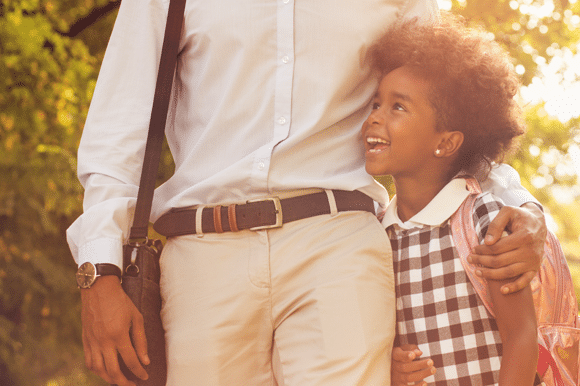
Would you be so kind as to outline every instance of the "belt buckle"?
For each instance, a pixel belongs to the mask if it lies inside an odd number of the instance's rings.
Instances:
[[[275,209],[276,217],[276,221],[274,224],[268,225],[259,226],[248,229],[253,231],[269,229],[282,227],[283,223],[282,210],[280,198],[276,196],[272,196],[274,197],[269,197],[261,199],[255,199],[246,201],[246,203],[249,203],[265,201],[269,201],[273,202]]]

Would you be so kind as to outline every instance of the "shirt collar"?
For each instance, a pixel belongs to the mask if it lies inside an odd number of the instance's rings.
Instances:
[[[401,221],[397,212],[397,196],[394,197],[388,205],[384,217],[381,224],[387,229],[390,225],[396,224],[403,229],[409,229],[422,226],[438,226],[442,224],[460,207],[463,202],[470,194],[467,187],[466,180],[462,178],[457,178],[450,181],[421,211],[405,222]]]

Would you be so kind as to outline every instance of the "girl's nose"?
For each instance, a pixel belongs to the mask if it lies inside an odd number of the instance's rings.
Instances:
[[[379,109],[374,109],[376,110],[372,110],[371,113],[367,119],[367,123],[370,124],[382,124],[384,121]]]

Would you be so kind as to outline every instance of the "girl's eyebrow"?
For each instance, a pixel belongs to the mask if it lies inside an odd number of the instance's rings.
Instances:
[[[394,91],[396,92],[392,92],[392,96],[393,96],[396,98],[401,99],[408,102],[413,102],[412,98],[407,94],[401,93],[402,92],[398,92]]]

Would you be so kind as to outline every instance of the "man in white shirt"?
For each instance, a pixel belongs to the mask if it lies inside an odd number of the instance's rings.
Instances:
[[[438,9],[435,0],[365,0],[351,1],[251,0],[242,2],[188,0],[166,133],[176,166],[174,175],[156,191],[151,217],[168,237],[162,258],[162,316],[167,338],[168,385],[272,385],[277,381],[281,385],[380,385],[389,383],[390,354],[394,330],[394,298],[391,253],[387,236],[369,208],[373,200],[383,207],[388,200],[387,192],[364,171],[364,153],[357,136],[378,83],[364,63],[366,49],[391,23],[406,17],[434,18]],[[78,175],[85,188],[84,213],[67,231],[75,262],[101,264],[114,270],[122,265],[122,246],[128,235],[138,186],[169,0],[123,0],[103,63],[79,149]],[[87,366],[111,384],[132,385],[118,370],[118,352],[138,377],[148,376],[140,363],[148,363],[140,316],[123,292],[115,275],[100,276],[91,288],[82,289],[83,338]],[[542,242],[543,218],[533,203],[530,211],[511,208],[489,230],[495,234],[510,221],[514,236],[480,252],[477,262],[506,267],[498,270],[482,270],[486,275],[509,277],[528,272],[513,288],[521,287],[540,259],[527,258]],[[285,200],[281,227],[255,231],[246,228],[273,225],[259,219],[242,226],[244,212],[251,218],[255,212],[246,201],[262,200],[259,208],[273,207],[277,199]],[[196,209],[182,212],[197,229],[182,230],[183,218],[160,217],[176,207]],[[521,185],[503,173],[494,186]],[[518,207],[533,199],[526,197],[507,203]],[[275,376],[272,368],[272,356],[279,362]],[[135,347],[128,339],[132,328]],[[494,258],[491,254],[512,251]],[[529,236],[540,228],[540,236]]]

